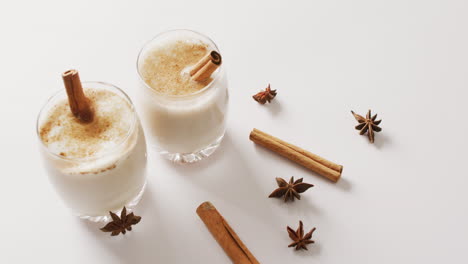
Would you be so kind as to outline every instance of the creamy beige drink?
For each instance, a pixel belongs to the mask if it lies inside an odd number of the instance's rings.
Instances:
[[[157,146],[169,159],[181,162],[193,162],[209,155],[217,148],[225,132],[225,122],[228,99],[227,82],[224,70],[222,65],[205,80],[199,81],[193,80],[189,73],[193,66],[211,51],[218,51],[216,46],[210,39],[192,31],[182,30],[177,30],[163,33],[148,43],[142,50],[138,59],[138,70],[143,83],[141,91],[142,111],[146,126]]]
[[[53,97],[42,110],[38,120],[38,134],[43,146],[41,149],[44,157],[50,180],[67,205],[76,213],[83,217],[95,220],[103,220],[109,211],[119,211],[125,206],[132,206],[139,200],[145,184],[146,158],[146,148],[144,136],[135,111],[131,102],[122,91],[115,87],[104,83],[84,83],[83,88],[95,112],[92,123],[83,123],[77,120],[71,112],[65,92],[61,92]]]

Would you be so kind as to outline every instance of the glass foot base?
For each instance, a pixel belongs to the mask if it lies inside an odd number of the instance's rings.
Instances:
[[[194,163],[199,161],[209,156],[214,153],[219,146],[224,136],[224,135],[220,137],[216,140],[216,141],[204,148],[198,151],[191,153],[170,153],[166,151],[161,151],[160,154],[167,159],[176,163],[182,163],[180,164],[189,163]]]
[[[127,210],[127,214],[133,211],[134,207],[139,203],[144,193],[146,186],[146,181],[141,190],[137,195],[137,196],[130,201],[125,206]],[[79,218],[87,220],[94,222],[108,222],[112,220],[110,215],[108,214],[106,215],[100,216],[96,216],[78,215]],[[123,208],[120,209],[116,211],[113,210],[114,214],[115,212],[120,218],[120,214]]]

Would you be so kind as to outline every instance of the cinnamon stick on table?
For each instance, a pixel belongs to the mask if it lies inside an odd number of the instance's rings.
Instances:
[[[204,81],[209,78],[216,69],[221,65],[222,61],[221,55],[217,52],[216,51],[212,51],[206,55],[195,65],[193,67],[190,72],[190,76],[192,76],[192,79],[196,81]]]
[[[235,264],[260,264],[244,244],[222,216],[213,205],[209,202],[204,202],[198,207],[196,211],[199,216],[205,224],[215,239],[232,261]]]
[[[336,164],[317,155],[291,144],[270,135],[257,129],[254,129],[250,134],[250,140],[262,146],[291,160],[335,182],[336,182],[340,179],[343,168],[343,166]]]
[[[94,113],[89,100],[84,94],[82,86],[79,75],[77,70],[69,70],[62,73],[62,78],[66,89],[69,102],[70,108],[74,116],[82,122],[87,123],[92,122],[94,115]]]

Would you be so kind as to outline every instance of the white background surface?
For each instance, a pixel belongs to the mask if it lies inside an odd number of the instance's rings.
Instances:
[[[467,107],[468,63],[468,1],[404,0],[382,1],[271,1],[225,2],[219,1],[74,1],[4,1],[0,4],[1,140],[0,144],[2,213],[0,235],[0,256],[3,263],[230,263],[195,213],[196,207],[205,200],[213,201],[261,263],[468,263],[468,176],[465,170],[468,145]],[[131,234],[114,238],[97,230],[99,226],[75,219],[63,205],[49,183],[38,154],[35,121],[40,107],[53,92],[63,88],[60,73],[72,67],[79,69],[82,80],[100,80],[116,84],[134,97],[137,88],[136,57],[143,44],[159,32],[174,28],[191,28],[207,34],[218,44],[224,57],[230,83],[230,108],[227,134],[221,148],[210,158],[192,166],[175,166],[150,152],[149,185],[141,203],[135,211],[144,218]],[[254,126],[344,165],[343,180],[334,184],[253,144],[247,136]],[[293,175],[316,185],[297,202],[289,204],[266,197],[276,186],[274,177],[288,178]],[[381,132],[373,146],[354,129],[356,122],[350,113],[351,108],[362,114],[371,107],[383,119]],[[287,224],[295,227],[301,218],[308,230],[316,225],[315,244],[306,252],[296,252],[286,247],[290,242],[286,229]],[[273,104],[261,106],[250,97],[269,83],[279,92]]]

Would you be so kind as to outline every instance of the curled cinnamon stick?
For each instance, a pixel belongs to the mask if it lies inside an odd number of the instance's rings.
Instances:
[[[283,156],[333,181],[336,182],[340,179],[343,166],[336,164],[321,157],[270,135],[255,128],[250,134],[250,140],[269,149],[270,150]]]
[[[257,260],[243,243],[238,236],[222,216],[213,205],[209,202],[204,202],[198,207],[196,211],[199,216],[205,224],[211,233],[218,243],[229,257],[234,264],[260,264]]]
[[[330,161],[324,158],[310,152],[301,148],[284,141],[259,130],[254,128],[253,131],[254,131],[272,139],[308,157],[314,160],[319,163],[320,163],[329,168],[339,172],[342,172],[343,168],[343,166]]]
[[[221,55],[217,52],[216,51],[212,51],[205,56],[195,65],[193,67],[190,72],[190,76],[191,75],[193,80],[198,81],[203,81],[209,78],[214,71],[221,65],[222,61]]]
[[[62,78],[66,89],[69,102],[70,108],[74,116],[82,122],[85,123],[89,123],[93,121],[94,113],[89,100],[84,94],[82,86],[79,75],[77,70],[69,70],[62,73]]]

